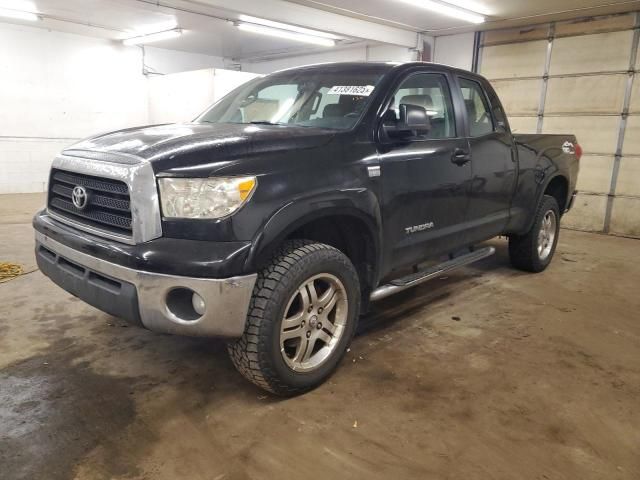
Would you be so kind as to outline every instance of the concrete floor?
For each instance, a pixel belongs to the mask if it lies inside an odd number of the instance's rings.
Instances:
[[[639,479],[640,470],[640,241],[564,230],[554,262],[543,275],[524,274],[509,268],[505,241],[495,240],[499,254],[477,265],[378,304],[373,312],[361,320],[360,330],[344,362],[328,383],[306,395],[286,401],[269,396],[242,379],[233,369],[221,341],[166,336],[131,327],[72,298],[36,271],[0,285],[0,477],[4,479],[264,479],[268,478],[467,479]],[[33,266],[30,219],[10,206],[17,202],[27,215],[41,203],[41,197],[0,197],[0,260],[17,260]]]

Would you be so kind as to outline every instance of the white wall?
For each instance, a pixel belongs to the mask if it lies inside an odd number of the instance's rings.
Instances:
[[[206,108],[233,89],[258,75],[251,73],[217,69],[205,69],[159,76],[149,77],[149,95],[148,99],[149,113],[149,123],[174,123],[191,121]]]
[[[391,45],[379,45],[377,46],[369,46],[366,51],[366,61],[393,62],[408,62],[417,60],[417,51],[401,47]]]
[[[388,61],[403,62],[414,61],[416,58],[416,52],[408,48],[388,45],[380,45],[378,46],[360,46],[351,48],[339,49],[330,49],[322,52],[304,55],[294,56],[266,61],[242,63],[242,70],[260,73],[269,73],[280,70],[293,67],[318,63],[337,62],[360,61]]]
[[[214,72],[214,89],[213,100],[211,103],[215,102],[240,85],[252,79],[263,75],[257,73],[236,71],[220,69],[216,69]]]
[[[191,120],[208,106],[236,86],[256,76],[245,72],[269,73],[282,69],[306,64],[341,61],[414,61],[417,53],[409,48],[387,45],[361,46],[269,61],[243,64],[243,72],[220,69],[226,64],[223,58],[145,47],[145,64],[164,75],[143,76],[142,51],[139,47],[125,47],[113,41],[32,27],[0,23],[0,193],[36,192],[45,190],[51,161],[60,150],[82,138],[102,132],[140,125]],[[174,73],[203,67],[207,68],[183,73]]]
[[[109,41],[35,28],[0,23],[0,193],[44,191],[51,159],[62,148],[80,138],[102,131],[143,124],[147,122],[146,79],[141,73],[140,51],[136,48],[126,48]]]
[[[150,71],[162,74],[166,74],[196,70],[211,68],[225,68],[226,63],[223,57],[212,56],[194,53],[144,46],[145,58],[145,65]]]
[[[434,56],[434,62],[452,66],[468,70],[472,69],[474,39],[475,33],[467,33],[452,35],[435,37]]]
[[[193,120],[205,107],[213,102],[214,92],[213,77],[215,69],[200,70],[149,77],[148,107],[149,119],[149,124],[173,123]]]
[[[151,123],[191,120],[220,96],[253,76],[242,72],[213,70],[161,76],[145,77],[142,72],[142,53],[139,47],[128,47],[106,40],[30,27],[0,23],[0,193],[45,192],[51,161],[62,149],[80,139],[101,132]],[[218,62],[216,58],[173,51],[147,48],[146,63],[160,70],[175,71]]]

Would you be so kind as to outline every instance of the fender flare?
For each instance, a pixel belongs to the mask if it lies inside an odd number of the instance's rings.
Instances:
[[[569,186],[569,179],[556,167],[558,166],[553,165],[554,169],[553,174],[548,177],[545,177],[541,183],[539,183],[539,186],[535,196],[535,202],[531,211],[529,220],[527,221],[526,228],[525,232],[527,232],[532,228],[535,218],[535,214],[539,205],[542,200],[544,193],[553,180],[561,176],[567,183]],[[562,205],[558,207],[562,209]]]
[[[292,233],[307,223],[324,217],[337,216],[351,216],[363,222],[366,226],[369,234],[372,238],[376,264],[374,266],[374,282],[377,278],[377,273],[381,258],[382,235],[380,206],[376,195],[368,189],[358,188],[330,191],[317,193],[295,199],[283,205],[265,220],[262,227],[253,239],[249,253],[245,262],[245,271],[256,271],[259,267],[260,261],[270,254]]]
[[[553,180],[558,177],[563,177],[567,184],[567,197],[565,200],[565,207],[570,193],[569,188],[571,184],[571,180],[568,174],[559,168],[558,164],[555,160],[556,155],[547,154],[551,151],[561,151],[560,147],[554,146],[540,151],[537,156],[537,161],[535,167],[536,171],[542,173],[542,180],[538,183],[539,187],[536,193],[536,207],[542,199],[544,193]],[[559,208],[563,208],[560,204]]]
[[[536,205],[538,205],[542,199],[543,196],[548,187],[556,178],[560,177],[565,181],[567,186],[567,190],[564,207],[565,209],[568,202],[569,196],[571,195],[570,188],[571,183],[567,175],[563,172],[556,168],[552,175],[541,184],[541,187],[537,193],[537,201]],[[563,205],[559,205],[562,214],[564,212]]]

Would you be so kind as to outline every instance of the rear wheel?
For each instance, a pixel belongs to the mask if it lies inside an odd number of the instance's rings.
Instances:
[[[228,347],[231,358],[237,369],[248,379],[257,385],[278,395],[293,395],[307,391],[322,383],[334,370],[343,356],[355,330],[359,311],[360,296],[358,277],[354,267],[343,253],[328,245],[299,240],[286,243],[274,257],[268,266],[259,273],[251,302],[244,335]]]
[[[553,257],[558,242],[560,217],[558,204],[554,197],[545,195],[538,208],[531,230],[524,235],[510,235],[509,240],[509,254],[513,266],[519,269],[532,272],[540,272],[547,268]]]

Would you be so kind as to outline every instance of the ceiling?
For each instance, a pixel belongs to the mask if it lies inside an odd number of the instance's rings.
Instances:
[[[204,8],[196,9],[168,8],[137,0],[35,0],[38,10],[42,15],[42,21],[35,26],[118,40],[146,33],[179,27],[184,30],[181,37],[153,43],[151,46],[230,58],[240,58],[266,52],[277,52],[300,48],[299,43],[241,32],[225,19],[237,19],[237,15],[233,15],[227,12]]]
[[[395,0],[235,0],[231,3],[227,0],[33,0],[42,16],[39,27],[101,37],[115,40],[178,26],[185,31],[182,37],[154,43],[155,47],[219,56],[235,60],[315,51],[323,47],[314,47],[292,41],[263,36],[238,30],[229,22],[238,19],[241,13],[304,27],[333,32],[343,37],[340,45],[388,43],[410,47],[415,46],[416,31],[436,35],[478,30],[478,26],[468,24]],[[448,0],[486,15],[488,19],[481,29],[539,23],[551,20],[640,9],[640,1],[611,0]]]
[[[480,29],[497,28],[507,25],[541,23],[546,21],[622,12],[640,9],[640,1],[619,0],[451,0],[449,2],[487,16],[487,22]],[[408,28],[417,31],[435,34],[447,34],[459,31],[474,31],[480,28],[476,25],[472,25],[431,12],[413,5],[405,4],[398,0],[289,0],[292,2],[320,9]]]

